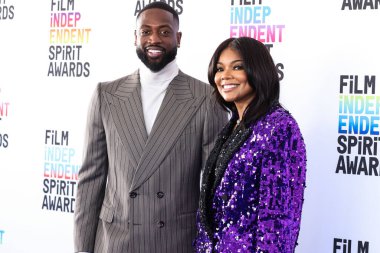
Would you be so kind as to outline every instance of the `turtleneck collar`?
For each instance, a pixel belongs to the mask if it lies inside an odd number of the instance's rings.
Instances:
[[[148,68],[141,62],[139,68],[141,86],[142,85],[154,83],[157,85],[157,84],[161,84],[165,83],[170,80],[171,81],[174,77],[178,75],[179,71],[179,69],[175,58],[174,60],[167,64],[162,70],[157,72],[153,72]]]

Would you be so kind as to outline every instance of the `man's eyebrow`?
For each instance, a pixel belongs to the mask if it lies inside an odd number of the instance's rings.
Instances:
[[[168,25],[169,24],[166,24],[157,26],[159,28],[168,28],[173,30],[172,26]],[[154,26],[143,24],[145,25],[141,25],[140,28],[151,28]]]

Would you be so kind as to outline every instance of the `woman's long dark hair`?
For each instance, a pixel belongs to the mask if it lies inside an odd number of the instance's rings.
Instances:
[[[215,92],[217,100],[220,104],[226,108],[230,109],[233,113],[237,113],[237,110],[233,102],[226,102],[217,90],[216,84],[214,79],[217,71],[217,65],[222,51],[229,47],[239,53],[243,61],[243,66],[246,73],[248,82],[255,92],[255,97],[248,106],[243,117],[243,122],[245,126],[247,126],[268,112],[272,106],[279,104],[279,94],[280,92],[279,79],[276,67],[272,58],[267,48],[260,42],[252,38],[244,37],[238,38],[230,38],[225,40],[218,46],[211,59],[208,70],[208,78],[209,82],[216,90]]]

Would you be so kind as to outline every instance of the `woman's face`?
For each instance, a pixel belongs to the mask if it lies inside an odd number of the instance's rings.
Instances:
[[[249,85],[246,72],[243,66],[243,61],[240,55],[237,51],[227,47],[221,54],[217,63],[217,71],[215,75],[214,80],[217,86],[219,92],[225,101],[230,102],[234,102],[239,112],[241,117],[241,114],[253,99],[255,97],[255,93],[251,86]]]

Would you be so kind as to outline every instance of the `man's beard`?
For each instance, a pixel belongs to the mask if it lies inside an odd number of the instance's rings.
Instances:
[[[136,50],[137,55],[139,58],[145,65],[148,68],[153,72],[157,72],[161,70],[169,63],[175,59],[177,52],[177,47],[175,47],[172,49],[168,51],[165,51],[165,52],[161,60],[162,61],[155,62],[151,62],[148,57],[146,53],[141,47],[137,47]]]

